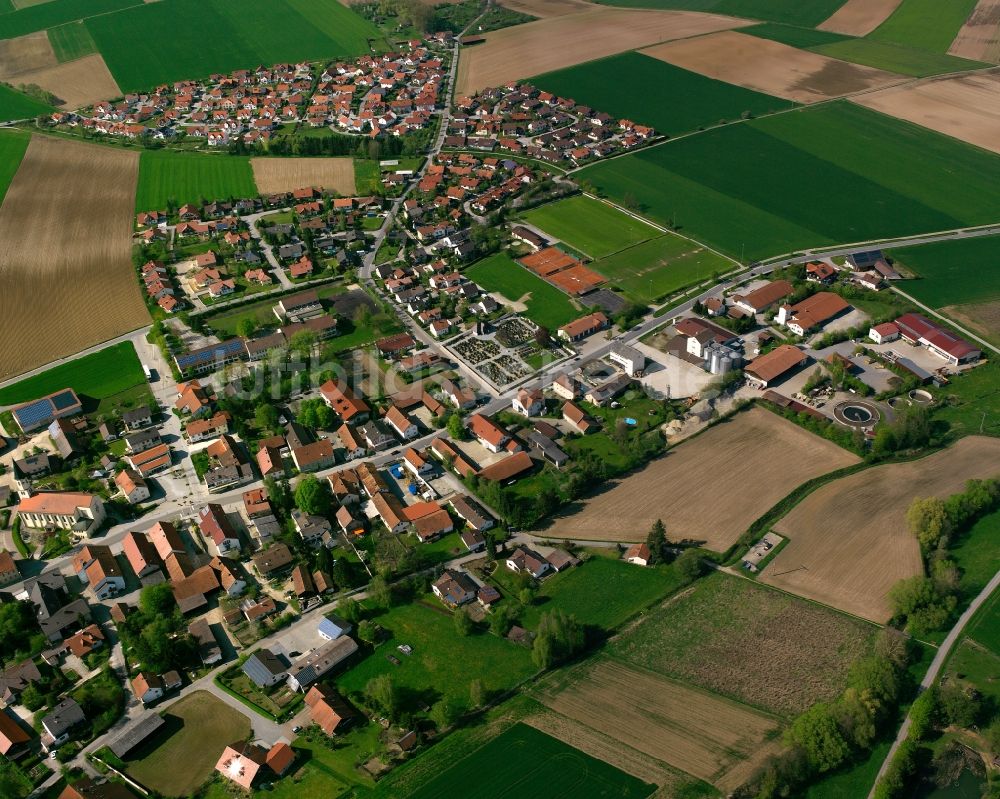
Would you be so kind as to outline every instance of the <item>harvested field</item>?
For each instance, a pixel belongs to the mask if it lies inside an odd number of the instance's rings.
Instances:
[[[670,539],[692,539],[715,551],[727,551],[751,523],[799,485],[814,477],[858,462],[858,457],[764,409],[754,408],[712,428],[627,477],[608,490],[584,501],[581,511],[558,518],[544,533],[553,538],[641,541],[658,518],[663,520]],[[650,496],[649,486],[663,487]]]
[[[1000,0],[979,0],[975,8],[963,25],[948,50],[949,54],[975,60],[993,63],[1000,63]]]
[[[768,94],[803,103],[817,102],[895,83],[904,78],[893,73],[849,63],[789,46],[779,42],[733,31],[727,31],[646,48],[643,53],[675,65],[713,78]]]
[[[576,14],[594,10],[601,7],[593,3],[585,2],[585,0],[505,0],[502,5],[508,9],[537,17],[541,19],[572,14]]]
[[[149,322],[131,262],[132,215],[138,168],[138,153],[35,135],[0,207],[0,281],[6,288],[0,295],[0,379],[10,377],[135,329]]]
[[[942,313],[973,330],[980,335],[995,342],[1000,342],[1000,300],[954,306],[948,306],[942,309]]]
[[[252,158],[251,163],[255,183],[261,193],[278,193],[311,186],[320,187],[344,196],[351,196],[355,194],[354,160],[349,157],[342,158]]]
[[[900,4],[902,0],[849,0],[817,28],[828,31],[857,36],[866,36],[873,31],[892,14]]]
[[[790,540],[762,574],[761,581],[880,623],[892,616],[887,593],[898,580],[924,572],[918,544],[907,528],[905,514],[913,499],[921,497],[946,497],[962,490],[967,479],[1000,476],[1000,439],[974,436],[962,439],[948,449],[912,462],[877,466],[833,482],[816,490],[773,527]]]
[[[650,672],[602,658],[585,664],[542,685],[536,693],[536,698],[552,710],[586,726],[595,728],[626,746],[669,764],[698,778],[729,789],[726,774],[738,763],[752,756],[759,757],[762,744],[779,726],[776,720],[749,708],[686,686]],[[637,696],[644,698],[641,703],[634,702]]]
[[[1000,153],[1000,116],[996,111],[996,100],[1000,85],[1000,73],[979,73],[931,80],[883,90],[858,97],[853,102],[889,115],[926,127],[996,153]]]
[[[732,697],[742,703],[785,716],[795,716],[816,702],[830,700],[843,689],[849,667],[855,659],[870,650],[874,628],[868,624],[739,577],[717,572],[699,581],[692,590],[647,613],[640,622],[610,642],[610,654],[625,662]]]
[[[17,83],[34,83],[53,94],[62,101],[62,105],[66,110],[76,109],[99,101],[117,97],[122,93],[100,54],[92,54],[76,60],[24,73],[18,76]]]
[[[53,66],[58,62],[45,30],[12,39],[0,40],[0,80],[8,80],[25,72]],[[23,83],[27,81],[18,79],[12,83]]]
[[[554,17],[487,33],[485,43],[462,51],[459,64],[457,92],[466,93],[555,70],[636,48],[750,24],[746,21],[720,15],[626,9],[599,8],[588,12]]]

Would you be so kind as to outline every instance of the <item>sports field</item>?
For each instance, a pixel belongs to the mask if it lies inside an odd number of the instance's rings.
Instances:
[[[976,4],[978,0],[904,0],[895,12],[870,35],[872,39],[898,44],[908,47],[945,54]]]
[[[672,218],[678,229],[738,258],[744,244],[746,257],[753,259],[803,248],[892,237],[994,222],[1000,215],[1000,158],[933,132],[842,101],[721,128],[589,167],[578,173],[615,201],[631,194],[649,217],[667,224]]]
[[[246,739],[252,731],[248,718],[205,691],[195,691],[167,707],[164,715],[166,724],[149,739],[130,753],[127,759],[127,773],[143,785],[169,797],[191,796],[200,785],[212,774],[214,766],[226,744]],[[164,768],[164,763],[174,763],[176,767]]]
[[[502,252],[475,264],[466,270],[466,275],[487,291],[501,294],[515,307],[536,323],[553,330],[581,315],[565,294],[533,274]]]
[[[91,36],[87,27],[81,22],[71,22],[48,30],[48,37],[54,52],[60,62],[67,62],[97,52],[96,44]]]
[[[675,679],[683,680],[782,716],[795,716],[816,702],[832,699],[843,687],[848,668],[855,659],[869,650],[875,627],[839,613],[734,576],[716,573],[698,582],[691,591],[646,614],[641,621],[614,640],[608,647],[611,656]]]
[[[0,122],[33,118],[42,115],[47,115],[52,112],[53,108],[1,83],[0,85]]]
[[[192,79],[241,67],[358,55],[368,51],[368,39],[380,37],[373,26],[337,0],[174,0],[145,4],[118,13],[89,18],[86,25],[123,92],[137,90],[180,79]],[[132,47],[133,42],[156,40],[156,47]]]
[[[0,203],[1,205],[5,195],[26,151],[30,138],[28,134],[19,130],[5,130],[0,133]]]
[[[715,273],[723,273],[734,268],[733,262],[687,239],[668,233],[593,262],[589,266],[640,303],[654,302],[686,286],[711,277]]]
[[[685,10],[729,15],[748,18],[787,23],[807,27],[814,27],[829,17],[843,4],[843,0],[759,0],[600,0],[603,4],[630,7]]]
[[[528,222],[591,258],[600,258],[662,234],[659,230],[605,203],[581,194],[537,207],[526,212],[523,216]]]
[[[527,725],[518,724],[444,771],[410,795],[410,799],[439,799],[443,796],[459,795],[473,799],[641,799],[652,794],[656,786],[644,783],[621,771]]]
[[[108,13],[132,6],[141,5],[141,0],[49,0],[51,1],[27,7],[8,14],[0,14],[0,39],[7,39],[50,28],[75,20],[82,19],[89,16]]]
[[[163,210],[171,199],[179,205],[235,197],[250,197],[258,194],[249,157],[223,155],[185,154],[160,150],[142,152],[135,206],[137,211]]]
[[[636,52],[629,52],[533,77],[530,82],[542,89],[604,111],[620,119],[627,119],[656,128],[658,132],[675,135],[739,118],[745,113],[757,116],[792,107],[794,103],[707,77]]]
[[[889,255],[902,266],[918,275],[918,279],[900,282],[898,288],[934,308],[1000,299],[1000,235],[947,241],[912,247],[889,250]]]

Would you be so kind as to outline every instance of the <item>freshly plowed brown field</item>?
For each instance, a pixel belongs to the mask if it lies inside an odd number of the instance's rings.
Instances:
[[[29,71],[52,66],[58,63],[45,30],[19,37],[0,41],[0,79],[5,80]],[[25,83],[25,80],[18,80],[14,83]]]
[[[982,336],[1000,343],[1000,300],[979,303],[972,303],[941,308],[942,313],[977,332]]]
[[[554,538],[641,541],[658,518],[663,520],[671,540],[688,539],[699,541],[711,550],[726,551],[750,524],[797,486],[814,477],[858,462],[858,457],[768,411],[756,407],[714,427],[618,482],[614,487],[585,501],[579,513],[557,519],[544,533]]]
[[[907,530],[906,510],[916,497],[944,497],[962,490],[968,479],[1000,476],[1000,439],[975,436],[962,439],[947,449],[915,461],[874,467],[835,481],[816,490],[773,527],[790,540],[763,572],[761,581],[877,622],[884,622],[892,615],[887,593],[898,580],[924,572],[917,541]]]
[[[610,660],[601,659],[583,666],[539,689],[536,698],[556,713],[595,729],[629,747],[711,783],[729,785],[726,776],[733,767],[747,759],[762,761],[761,748],[769,734],[777,730],[778,721],[757,711],[655,674]]]
[[[113,98],[121,95],[121,91],[100,54],[92,54],[72,61],[23,73],[16,78],[18,83],[34,83],[56,96],[62,102],[62,107],[68,110],[76,109],[99,101]]]
[[[261,193],[278,193],[308,187],[321,187],[345,196],[355,195],[355,182],[354,163],[352,158],[252,158],[251,163],[256,184]]]
[[[892,14],[903,0],[848,0],[834,14],[817,27],[823,30],[861,37],[866,36],[873,31]]]
[[[131,236],[139,153],[39,136],[33,137],[0,209],[0,338],[0,379],[10,377],[140,327],[149,321],[131,261]]]
[[[785,44],[732,31],[727,31],[665,44],[643,50],[644,54],[657,58],[679,67],[739,86],[802,103],[812,103],[894,83],[904,79],[896,74],[839,60],[793,47]]]
[[[575,14],[598,9],[599,5],[581,0],[505,0],[503,7],[540,18],[545,18]]]
[[[462,50],[459,63],[457,91],[462,94],[615,54],[632,49],[751,24],[747,21],[721,15],[681,12],[600,7],[594,10],[551,17],[485,34],[486,42]]]
[[[948,52],[953,55],[969,59],[993,63],[1000,63],[1000,0],[979,0],[975,8],[959,31]]]
[[[978,73],[948,78],[933,79],[870,93],[852,99],[858,104],[920,125],[1000,154],[1000,118],[997,101],[1000,91],[1000,74]]]

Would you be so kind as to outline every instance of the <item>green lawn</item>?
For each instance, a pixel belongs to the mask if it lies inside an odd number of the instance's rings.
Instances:
[[[32,98],[0,82],[0,122],[15,120],[29,119],[52,113],[54,109],[48,105]]]
[[[142,784],[167,796],[189,796],[211,775],[225,745],[247,738],[251,731],[249,719],[243,714],[235,710],[205,691],[199,691],[188,695],[167,707],[164,713],[166,725],[131,753],[127,760],[129,774]],[[165,769],[164,764],[184,765]]]
[[[903,0],[899,7],[869,37],[873,39],[940,53],[946,53],[960,29],[976,5],[977,0]]]
[[[736,267],[731,261],[684,238],[671,234],[666,234],[593,262],[589,266],[641,303],[654,302],[690,284],[709,278],[716,272],[722,273]]]
[[[629,52],[533,77],[530,82],[540,88],[601,110],[621,119],[625,118],[654,127],[661,133],[677,135],[738,118],[745,113],[757,116],[793,107],[796,103],[709,78],[637,52]]]
[[[52,393],[67,387],[73,388],[77,394],[99,400],[109,398],[138,386],[146,387],[146,379],[139,359],[131,342],[126,341],[58,366],[4,388],[0,390],[0,405],[11,405],[26,402]]]
[[[122,12],[88,19],[86,25],[122,91],[134,91],[179,79],[195,79],[212,73],[267,64],[354,56],[368,51],[368,39],[380,35],[372,25],[336,0],[172,0],[168,3],[145,4]],[[132,47],[130,43],[156,39],[156,47]]]
[[[723,14],[785,23],[807,27],[813,27],[830,17],[846,0],[600,0],[603,4],[619,6],[673,10],[685,10]]]
[[[995,512],[981,519],[957,539],[949,548],[949,554],[958,564],[962,572],[959,585],[959,589],[962,599],[961,605],[969,602],[984,588],[1000,568],[1000,512]]]
[[[578,174],[615,200],[630,194],[638,203],[641,212],[738,258],[744,245],[747,258],[759,258],[804,248],[927,232],[995,221],[1000,215],[1000,157],[941,135],[844,102],[838,102],[717,129],[586,168]]]
[[[136,200],[136,211],[164,209],[171,199],[179,205],[235,197],[250,197],[258,194],[248,157],[223,154],[187,154],[158,150],[142,152]]]
[[[935,418],[947,422],[950,428],[950,436],[954,438],[982,432],[988,435],[1000,436],[1000,366],[992,360],[988,363],[953,378],[948,386],[934,392],[942,401],[933,411]]]
[[[0,15],[0,39],[12,38],[57,26],[72,21],[99,14],[104,14],[132,6],[141,5],[141,0],[50,0],[50,2],[30,6],[12,13]]]
[[[370,679],[379,674],[390,674],[400,693],[403,707],[411,713],[445,696],[467,707],[471,680],[479,679],[488,693],[507,690],[536,672],[528,649],[481,630],[463,638],[456,633],[451,612],[429,593],[419,600],[392,608],[374,618],[391,636],[368,653],[358,653],[356,663],[336,679],[337,687],[346,694],[362,692]],[[408,657],[397,650],[399,644],[409,644],[414,650]],[[399,659],[399,666],[388,661],[389,654]]]
[[[967,632],[968,637],[988,648],[1000,658],[1000,593],[995,593],[983,606],[977,613]],[[1000,529],[994,526],[994,531]]]
[[[61,62],[67,62],[97,52],[97,47],[87,27],[81,22],[71,22],[48,30],[48,38],[57,58]]]
[[[467,276],[489,292],[498,292],[511,301],[524,301],[527,307],[525,315],[537,323],[554,330],[580,315],[566,295],[514,261],[506,253],[499,253],[477,263],[466,270]]]
[[[523,214],[527,221],[591,258],[599,258],[661,235],[659,230],[605,203],[580,194],[534,208]]]
[[[0,133],[0,203],[1,203],[20,164],[30,140],[30,135],[20,130],[5,130]]]
[[[917,299],[934,308],[973,302],[984,302],[1000,297],[1000,235],[939,242],[915,247],[894,249],[890,251],[891,257],[918,275],[918,279],[899,284],[899,288]]]
[[[465,758],[453,764],[410,795],[410,799],[436,799],[440,797],[460,795],[469,799],[637,799],[651,795],[656,786],[644,783],[625,773],[529,726],[517,724]]]
[[[952,56],[947,54],[915,49],[891,42],[884,42],[873,39],[850,39],[830,44],[809,48],[814,52],[847,61],[910,76],[919,77],[983,68],[991,65]]]
[[[1000,655],[984,647],[972,637],[964,637],[954,650],[947,663],[946,675],[953,678],[960,673],[964,680],[973,685],[983,694],[986,701],[994,704],[1000,702],[1000,683],[997,679],[997,675],[1000,671]],[[994,624],[998,619],[994,618]]]

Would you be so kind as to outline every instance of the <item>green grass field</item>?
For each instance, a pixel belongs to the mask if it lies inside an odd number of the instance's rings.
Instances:
[[[949,554],[957,563],[961,571],[959,590],[963,604],[971,601],[988,583],[993,576],[1000,568],[1000,512],[995,512],[982,518],[949,546]]]
[[[97,52],[97,46],[85,24],[81,22],[71,22],[64,25],[49,29],[47,33],[50,43],[57,58],[61,62],[67,62]]]
[[[0,15],[0,39],[12,38],[34,32],[44,30],[72,21],[100,14],[105,14],[141,4],[141,0],[51,0],[47,2],[17,10],[12,13]]]
[[[659,230],[601,201],[582,195],[577,195],[537,207],[526,212],[523,216],[527,221],[591,258],[599,258],[661,235]]]
[[[523,300],[527,308],[524,314],[538,324],[547,327],[552,331],[580,315],[564,293],[544,281],[514,261],[506,253],[499,253],[477,263],[466,270],[467,276],[489,292],[498,292],[511,301],[520,301],[526,295],[530,295]]]
[[[68,387],[73,388],[77,394],[100,400],[112,397],[140,385],[145,387],[146,381],[142,366],[131,342],[126,341],[58,366],[0,389],[0,405],[13,405],[29,401]]]
[[[30,119],[38,116],[50,114],[54,110],[51,106],[27,96],[21,92],[0,82],[0,122],[15,120]]]
[[[851,39],[852,37],[842,34],[791,25],[776,23],[763,23],[739,29],[739,32],[783,43],[801,49],[808,49],[837,42]]]
[[[784,23],[806,27],[813,27],[830,17],[846,0],[767,0],[600,0],[603,4],[627,7],[649,8],[671,10],[686,10],[729,15]]]
[[[891,250],[890,255],[894,260],[919,275],[919,279],[900,283],[899,288],[919,300],[935,308],[958,304],[987,301],[1000,297],[1000,236],[938,242],[920,246]]]
[[[946,52],[960,29],[976,5],[977,0],[903,0],[899,7],[869,37],[873,39],[938,53]]]
[[[199,691],[188,695],[167,707],[165,715],[166,725],[131,753],[127,761],[128,773],[142,784],[167,796],[189,796],[209,777],[225,745],[246,738],[251,732],[249,718],[204,691]],[[164,768],[165,763],[183,764],[183,767]]]
[[[0,203],[1,203],[20,164],[29,142],[31,135],[19,130],[5,130],[0,133]]]
[[[745,112],[756,116],[793,107],[795,103],[703,76],[636,52],[628,52],[531,78],[530,82],[540,88],[594,107],[619,118],[625,118],[654,127],[661,133],[677,135],[738,118]]]
[[[716,272],[725,272],[734,268],[734,264],[716,253],[705,249],[684,238],[671,234],[666,234],[593,262],[589,266],[641,303],[654,302],[692,283],[709,278]]]
[[[451,613],[432,595],[427,595],[422,601],[396,606],[374,618],[391,636],[366,656],[358,654],[356,663],[335,679],[338,686],[345,693],[361,692],[372,677],[389,673],[401,694],[401,702],[410,713],[444,696],[468,706],[470,680],[480,679],[488,692],[508,690],[535,672],[528,649],[486,632],[476,632],[464,638],[456,633]],[[414,650],[409,657],[396,651],[399,644],[409,644]],[[386,655],[397,656],[401,661],[398,666],[388,662]]]
[[[656,788],[529,726],[517,724],[462,760],[453,764],[410,795],[410,799],[432,799],[459,794],[470,799],[636,799],[649,796]]]
[[[967,633],[968,636],[980,644],[990,649],[995,655],[1000,656],[1000,594],[994,594],[982,607],[977,613]],[[1000,530],[1000,526],[994,529]]]
[[[223,154],[187,154],[158,150],[142,152],[136,200],[136,211],[164,209],[169,201],[174,200],[178,205],[234,197],[250,197],[258,194],[248,157]]]
[[[744,245],[746,258],[759,258],[804,248],[920,233],[995,221],[1000,215],[1000,157],[922,128],[843,102],[839,102],[717,129],[586,168],[578,174],[611,198],[635,197],[641,213],[669,225],[672,221],[683,232],[738,258]]]
[[[213,72],[225,72],[241,67],[358,55],[368,51],[368,39],[380,36],[372,25],[336,0],[172,0],[168,3],[145,4],[122,12],[88,19],[87,26],[122,91],[133,91],[184,78],[199,78]],[[157,47],[137,49],[126,44],[156,38]],[[187,24],[177,25],[177,19],[185,19]]]

